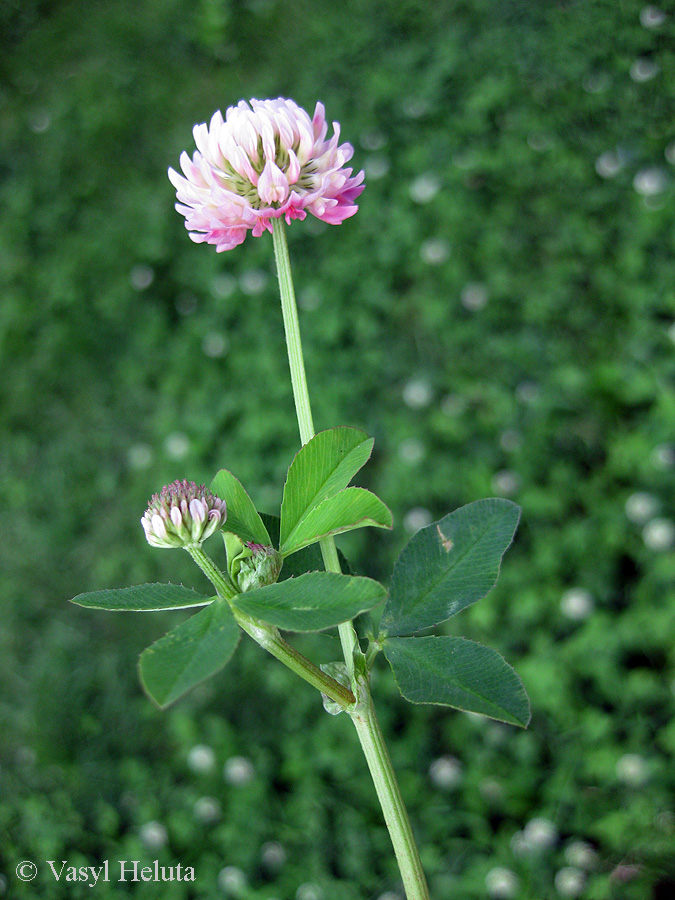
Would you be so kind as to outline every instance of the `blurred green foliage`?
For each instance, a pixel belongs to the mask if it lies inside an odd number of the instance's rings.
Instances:
[[[493,645],[515,664],[532,698],[533,722],[526,733],[466,715],[403,703],[385,667],[377,668],[375,694],[436,900],[494,897],[665,900],[675,893],[674,575],[675,392],[674,188],[675,17],[633,0],[550,3],[499,0],[291,2],[268,0],[113,0],[10,0],[0,7],[0,271],[1,583],[0,686],[0,896],[91,897],[87,884],[58,884],[44,871],[46,858],[93,866],[105,859],[137,859],[195,866],[196,884],[98,884],[96,897],[346,900],[400,890],[386,831],[349,721],[325,716],[314,693],[245,641],[225,673],[167,713],[156,712],[137,686],[137,653],[185,614],[153,616],[93,613],[65,604],[78,592],[160,579],[204,587],[186,554],[162,554],[146,546],[138,520],[150,495],[175,477],[206,481],[223,465],[238,474],[262,510],[277,511],[286,467],[298,446],[269,234],[223,256],[188,241],[165,171],[192,142],[190,127],[243,98],[289,96],[311,110],[319,98],[353,144],[368,184],[357,216],[339,228],[296,222],[289,232],[317,428],[351,424],[375,436],[375,456],[359,478],[391,506],[397,523],[393,535],[363,532],[340,541],[356,571],[385,580],[409,532],[465,502],[498,493],[523,506],[522,526],[495,591],[452,623],[452,632]],[[298,642],[323,662],[339,656],[334,639],[324,635]],[[18,882],[13,867],[24,858],[43,866],[33,884]]]

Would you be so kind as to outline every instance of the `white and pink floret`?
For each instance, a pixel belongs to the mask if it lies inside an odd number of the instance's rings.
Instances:
[[[153,496],[141,521],[148,543],[156,547],[167,548],[199,545],[217,530],[226,519],[226,503],[214,495],[204,486],[192,482],[178,480],[164,487],[160,493]]]

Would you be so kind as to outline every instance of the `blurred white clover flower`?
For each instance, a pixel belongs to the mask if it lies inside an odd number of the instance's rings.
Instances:
[[[657,551],[663,551],[671,549],[675,544],[675,525],[670,519],[658,517],[651,520],[644,526],[643,533],[643,539],[645,544],[649,549]]]
[[[422,379],[413,379],[404,386],[402,393],[403,400],[407,406],[413,409],[420,409],[429,405],[433,399],[433,395],[431,387],[427,381]]]
[[[223,773],[225,781],[234,786],[242,786],[250,782],[255,776],[255,770],[251,761],[245,757],[239,756],[234,756],[227,760],[224,766]]]
[[[429,770],[429,776],[431,781],[435,787],[446,790],[450,790],[456,788],[461,783],[463,776],[463,768],[461,763],[457,758],[445,755],[436,759],[431,763]]]
[[[520,479],[516,472],[509,470],[502,470],[494,474],[492,481],[492,490],[496,493],[502,496],[510,496],[516,493],[520,487]]]
[[[173,432],[166,437],[164,444],[165,453],[173,460],[179,460],[185,458],[188,454],[190,450],[190,441],[187,435],[182,432]]]
[[[580,896],[584,889],[586,880],[586,876],[584,872],[575,867],[569,866],[561,869],[555,874],[554,883],[557,891],[561,897],[570,898],[575,898]]]
[[[486,886],[489,896],[495,900],[509,900],[515,896],[519,888],[519,881],[517,875],[510,869],[503,867],[495,867],[486,874],[485,880]]]
[[[668,181],[666,174],[662,169],[655,167],[650,167],[639,170],[634,177],[633,182],[633,186],[635,191],[643,196],[648,197],[654,196],[660,194],[666,189]]]
[[[138,264],[133,267],[130,274],[130,280],[132,287],[136,290],[141,291],[147,289],[153,282],[155,273],[153,268],[148,265]]]
[[[635,524],[643,524],[655,516],[659,508],[659,502],[657,497],[647,492],[638,491],[630,495],[626,501],[625,506],[626,517]]]
[[[649,771],[648,766],[644,758],[638,754],[634,753],[629,753],[624,755],[617,761],[615,769],[617,778],[629,787],[638,788],[644,786],[649,779]]]
[[[365,160],[365,173],[370,180],[378,180],[386,176],[390,169],[391,165],[388,157],[381,153],[374,153]]]
[[[565,591],[561,598],[560,607],[563,614],[568,618],[574,621],[582,621],[589,617],[593,612],[594,604],[593,598],[589,591],[583,588],[575,587]]]
[[[638,83],[644,82],[653,79],[660,71],[660,65],[654,60],[646,57],[642,57],[635,60],[631,66],[630,71],[630,76],[632,80]]]
[[[333,138],[326,140],[327,127],[324,106],[317,102],[313,119],[291,99],[241,101],[226,111],[225,118],[218,110],[209,122],[194,126],[193,134],[197,150],[191,159],[185,151],[179,159],[184,176],[169,168],[169,177],[177,192],[176,210],[183,215],[192,240],[215,245],[218,252],[229,250],[242,243],[250,229],[255,237],[272,230],[273,219],[284,217],[287,222],[306,217],[307,212],[329,224],[338,224],[357,212],[356,199],[363,190],[363,171],[353,177],[352,169],[344,167],[354,153],[349,143],[338,144],[341,127],[335,121]]]
[[[310,881],[299,886],[296,893],[296,900],[324,900],[324,892],[320,886]]]
[[[643,27],[650,29],[660,27],[665,21],[666,17],[666,13],[656,6],[651,4],[644,7],[640,13],[640,22]]]
[[[192,747],[188,754],[187,761],[188,767],[194,772],[200,774],[206,774],[214,770],[216,760],[214,752],[212,748],[206,745],[199,744]]]
[[[197,819],[204,824],[212,824],[218,821],[221,816],[221,807],[219,801],[212,797],[202,797],[197,800],[194,805],[194,814]]]
[[[446,261],[449,255],[450,249],[448,242],[441,238],[430,238],[422,244],[420,251],[420,255],[423,261],[429,265],[435,266],[440,265]]]
[[[247,888],[247,881],[245,873],[239,868],[234,866],[226,866],[219,872],[217,880],[218,886],[223,893],[236,898],[241,897]]]
[[[557,842],[558,836],[557,830],[553,822],[542,817],[535,817],[527,823],[523,831],[523,837],[526,844],[530,850],[537,851],[545,850],[550,848]]]
[[[487,288],[483,283],[472,282],[466,284],[462,290],[460,296],[461,302],[465,309],[472,311],[477,311],[485,307],[489,298],[489,294]]]
[[[618,174],[623,167],[623,163],[618,153],[611,150],[603,153],[598,157],[595,163],[595,167],[597,174],[604,178],[611,178]]]
[[[264,866],[269,870],[277,871],[283,866],[287,859],[287,854],[283,845],[275,840],[264,843],[261,849],[261,860]]]
[[[420,462],[426,456],[426,447],[423,441],[417,438],[408,438],[401,442],[399,446],[398,451],[400,458],[406,463],[413,465]]]
[[[439,191],[441,187],[441,182],[437,175],[429,172],[421,174],[412,181],[409,188],[409,192],[412,200],[419,204],[425,204],[431,201]]]
[[[585,841],[578,840],[570,843],[565,850],[565,860],[571,866],[578,869],[593,870],[597,864],[598,858],[595,850],[592,845]]]
[[[188,545],[199,545],[217,530],[226,518],[226,507],[225,502],[211,493],[205,486],[184,480],[175,482],[164,487],[160,493],[153,496],[141,521],[148,543],[152,546],[160,548],[184,547]]]
[[[140,830],[139,835],[141,841],[148,850],[158,850],[164,847],[168,841],[168,835],[165,827],[160,822],[152,821],[143,825]]]
[[[403,522],[404,529],[411,534],[415,533],[422,528],[427,526],[432,523],[433,518],[431,513],[428,509],[421,507],[415,507],[407,512],[404,517]]]
[[[653,465],[661,469],[668,469],[675,466],[675,445],[671,443],[663,443],[656,446],[652,452],[651,459]]]

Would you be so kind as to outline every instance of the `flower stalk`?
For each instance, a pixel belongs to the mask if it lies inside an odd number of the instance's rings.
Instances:
[[[352,718],[371,774],[396,856],[408,900],[430,900],[428,888],[409,818],[377,718],[372,700],[367,672],[366,658],[360,648],[352,622],[347,622],[338,626],[343,653],[356,699],[356,705],[346,710]],[[293,392],[301,439],[303,445],[315,435],[304,364],[298,316],[284,225],[282,219],[275,219],[273,229],[273,240]],[[326,571],[341,572],[335,541],[331,536],[319,542]]]

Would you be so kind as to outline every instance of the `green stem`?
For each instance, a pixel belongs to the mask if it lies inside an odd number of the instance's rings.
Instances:
[[[287,346],[292,386],[301,441],[304,446],[315,434],[306,377],[297,308],[283,218],[275,219],[273,227],[273,241],[280,291],[283,322]],[[338,626],[339,635],[350,678],[354,677],[354,656],[358,649],[358,643],[351,621]],[[320,541],[320,547],[326,572],[342,573],[334,540],[331,536]]]
[[[301,341],[298,315],[283,220],[276,218],[273,228],[273,240],[280,290],[282,311],[289,361],[291,378],[301,439],[303,446],[315,435],[308,391]]]
[[[355,711],[350,711],[375,787],[394,849],[408,900],[430,900],[426,880],[410,822],[381,729],[378,722],[367,682],[363,680],[363,690],[358,692],[364,699]]]
[[[348,711],[354,723],[374,783],[394,849],[408,900],[429,900],[429,892],[407,813],[373,705],[366,670],[365,658],[360,648],[352,622],[347,622],[338,627],[344,656],[358,703]],[[315,435],[305,372],[297,309],[283,219],[274,220],[273,239],[292,384],[301,440],[303,445]],[[320,546],[326,570],[337,573],[341,571],[334,538],[321,539]]]
[[[242,629],[262,647],[294,672],[345,710],[355,703],[354,693],[325,673],[284,640],[276,627],[257,620],[237,608],[233,601],[238,592],[226,575],[221,572],[200,546],[188,545],[185,548],[215,588],[219,596],[228,601],[235,619]]]

